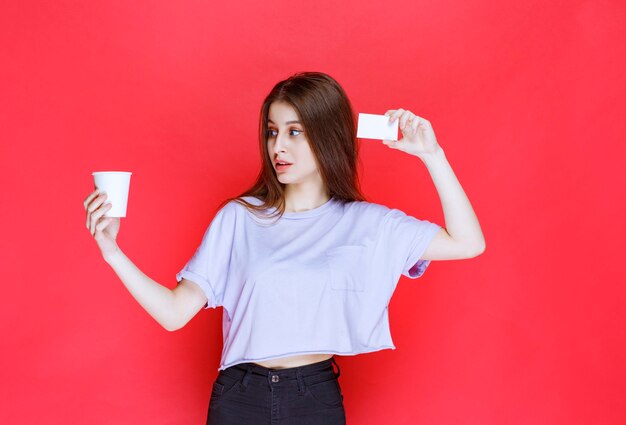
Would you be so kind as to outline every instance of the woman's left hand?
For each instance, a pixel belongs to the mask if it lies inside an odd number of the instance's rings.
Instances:
[[[389,110],[384,114],[389,117],[390,124],[399,118],[399,127],[402,133],[402,137],[399,141],[387,140],[383,140],[383,143],[393,149],[397,149],[407,153],[421,158],[426,155],[433,153],[440,149],[433,130],[429,121],[416,115],[409,111],[400,108],[396,110]]]

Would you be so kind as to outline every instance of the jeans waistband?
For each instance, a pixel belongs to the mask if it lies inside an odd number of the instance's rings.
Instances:
[[[223,373],[234,378],[241,380],[244,388],[250,381],[260,383],[268,382],[273,386],[281,386],[297,380],[299,387],[334,378],[338,378],[340,374],[340,369],[333,355],[333,357],[323,361],[296,367],[276,369],[269,368],[250,362],[237,364],[220,371]],[[336,373],[333,367],[334,363],[338,369]]]
[[[297,369],[299,369],[302,376],[307,376],[316,374],[329,369],[334,371],[332,364],[336,364],[337,370],[336,375],[339,376],[340,370],[338,365],[334,356],[329,359],[301,366],[288,368],[281,368],[277,369],[269,368],[251,362],[247,363],[240,363],[226,369],[226,370],[230,369],[233,371],[241,371],[244,373],[249,370],[253,374],[260,375],[266,377],[271,374],[277,375],[282,379],[292,379],[296,378]]]

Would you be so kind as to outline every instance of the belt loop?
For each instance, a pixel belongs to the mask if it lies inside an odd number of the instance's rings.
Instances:
[[[338,363],[337,363],[334,355],[332,358],[332,363],[334,363],[337,367],[337,373],[336,371],[335,376],[337,379],[340,375],[340,369]]]
[[[303,395],[305,390],[303,378],[301,372],[301,367],[297,367],[296,369],[296,373],[298,382],[298,393],[299,395]]]
[[[248,382],[249,382],[250,376],[252,369],[252,365],[251,363],[247,363],[247,369],[244,375],[240,384],[241,390],[244,391],[246,390]]]

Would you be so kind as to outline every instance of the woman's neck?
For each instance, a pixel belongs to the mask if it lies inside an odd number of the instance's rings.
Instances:
[[[285,212],[300,212],[310,210],[318,207],[326,203],[330,198],[329,193],[324,189],[320,188],[317,190],[303,190],[304,188],[299,189],[288,185],[285,191]]]

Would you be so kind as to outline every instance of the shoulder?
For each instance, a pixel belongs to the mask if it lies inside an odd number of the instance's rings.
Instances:
[[[233,221],[237,219],[243,220],[244,219],[250,219],[254,214],[250,207],[241,201],[244,201],[254,206],[258,206],[263,204],[262,200],[258,198],[250,196],[244,196],[236,200],[231,200],[218,211],[217,215],[223,217],[227,217],[232,218]]]
[[[260,205],[264,202],[260,199],[252,196],[243,196],[242,199],[256,206],[256,205]],[[230,202],[235,202],[233,201],[232,201]],[[242,205],[241,205],[242,207],[244,206]]]
[[[406,213],[400,209],[378,203],[362,201],[353,201],[346,204],[344,208],[344,214],[350,215],[351,218],[364,220],[370,223],[376,223],[384,226],[389,225],[394,225],[398,223],[413,222],[425,222],[414,216]]]
[[[387,218],[392,209],[385,205],[366,201],[352,201],[344,203],[343,210],[344,216],[348,216],[351,220],[373,224],[379,224]]]
[[[245,207],[237,201],[231,200],[216,211],[214,216],[212,222],[234,222],[238,216],[240,216]]]
[[[346,202],[344,205],[344,209],[345,213],[360,217],[366,217],[372,219],[378,220],[382,220],[392,209],[382,204],[365,201],[353,201],[351,202]]]
[[[231,200],[223,206],[218,212],[224,214],[236,214],[242,211],[247,210],[247,207],[242,203],[236,200]],[[253,205],[257,206],[262,204],[261,200],[255,197],[249,196],[245,196],[240,198]]]

